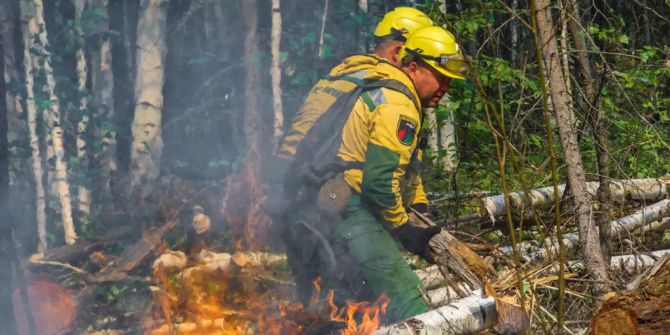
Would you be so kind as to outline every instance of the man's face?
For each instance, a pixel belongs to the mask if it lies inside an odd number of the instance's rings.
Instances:
[[[411,62],[407,67],[406,70],[414,84],[423,107],[426,108],[433,108],[437,106],[439,102],[449,89],[451,78],[442,74],[430,66],[424,63]]]

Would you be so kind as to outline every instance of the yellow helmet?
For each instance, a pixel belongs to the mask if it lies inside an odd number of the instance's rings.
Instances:
[[[464,79],[469,67],[453,35],[445,29],[435,26],[419,28],[411,34],[407,39],[400,52],[399,56],[405,64],[416,57],[420,59],[441,73],[449,77],[459,79]]]
[[[387,38],[395,40],[405,41],[408,35],[415,30],[427,26],[432,26],[433,24],[432,20],[424,13],[416,9],[409,7],[398,7],[387,13],[378,24],[373,35],[380,39]]]

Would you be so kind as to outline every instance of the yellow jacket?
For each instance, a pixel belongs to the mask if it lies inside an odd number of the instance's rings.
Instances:
[[[380,58],[373,55],[356,55],[349,57],[331,71],[329,79],[320,80],[309,94],[303,107],[298,113],[280,148],[279,157],[290,159],[294,156],[298,145],[317,120],[342,93],[351,91],[357,85],[349,79],[392,79],[403,83],[414,96],[414,102],[401,92],[383,87],[364,92],[357,100],[343,128],[341,145],[338,151],[338,157],[345,161],[362,163],[362,169],[353,168],[345,171],[344,176],[346,183],[369,205],[390,228],[396,228],[408,222],[405,207],[418,204],[428,204],[418,171],[409,172],[408,167],[416,148],[415,159],[421,160],[420,150],[416,149],[419,141],[422,118],[420,104],[413,84],[408,76],[400,69]],[[331,79],[342,77],[347,75],[348,79]]]

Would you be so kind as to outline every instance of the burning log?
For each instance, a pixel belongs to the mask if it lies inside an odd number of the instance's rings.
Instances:
[[[611,197],[614,202],[624,203],[628,200],[649,201],[657,201],[666,197],[667,193],[666,184],[655,179],[635,179],[616,181],[612,181],[610,185]],[[516,210],[520,210],[533,208],[538,209],[550,209],[554,203],[554,186],[531,190],[527,196],[524,192],[514,192],[509,194],[509,200],[512,207]],[[504,215],[506,210],[505,198],[504,194],[482,198],[478,213],[481,217],[488,215],[492,222],[495,222],[495,218]],[[599,182],[588,182],[587,189],[590,194],[594,196],[597,192]],[[565,185],[558,185],[558,197],[561,198],[565,189]]]
[[[374,335],[414,335],[418,334],[425,335],[464,334],[476,333],[491,327],[497,323],[496,301],[494,297],[481,297],[481,291],[477,290],[475,294],[452,303],[389,326],[384,327],[375,331]]]

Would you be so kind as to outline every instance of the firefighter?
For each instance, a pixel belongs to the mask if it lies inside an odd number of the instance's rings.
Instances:
[[[278,232],[286,244],[290,267],[298,287],[299,299],[307,304],[312,296],[312,281],[319,272],[312,266],[304,265],[314,263],[310,260],[318,258],[313,252],[317,247],[312,244],[322,245],[323,243],[301,239],[307,233],[304,226],[292,224],[297,220],[295,207],[302,207],[291,192],[284,192],[285,176],[300,143],[319,117],[344,93],[350,92],[357,86],[350,78],[366,79],[379,77],[376,67],[388,68],[390,64],[400,66],[399,52],[409,33],[419,28],[433,25],[431,19],[421,11],[408,7],[398,7],[386,14],[374,30],[375,48],[372,54],[350,56],[332,70],[329,76],[319,81],[312,89],[308,95],[305,103],[296,115],[280,146],[275,159],[265,166],[267,170],[263,174],[265,179],[267,198],[264,206],[266,211],[271,214]],[[424,203],[416,205],[425,213],[428,207],[420,183],[418,183],[416,200]]]
[[[305,103],[294,119],[291,127],[285,137],[277,155],[281,159],[290,161],[295,153],[295,149],[313,123],[330,105],[335,99],[332,93],[332,89],[339,91],[350,91],[353,86],[351,82],[344,80],[338,80],[333,78],[345,74],[355,74],[361,78],[366,77],[366,70],[373,68],[381,63],[389,62],[396,66],[400,66],[399,52],[409,33],[419,28],[433,25],[432,21],[425,13],[410,7],[398,7],[386,14],[376,27],[374,32],[376,48],[372,54],[350,56],[332,70],[329,77],[321,80],[312,88],[306,99]]]
[[[359,64],[352,61],[345,67],[334,68],[330,77],[350,82],[356,89],[338,94],[326,111],[320,114],[297,147],[287,176],[294,198],[298,199],[291,220],[300,224],[286,240],[300,241],[298,260],[311,276],[319,275],[325,288],[335,289],[335,298],[347,299],[374,300],[384,292],[391,300],[387,314],[387,321],[395,321],[426,312],[429,307],[422,294],[422,283],[404,259],[399,243],[406,250],[432,261],[427,253],[428,241],[439,232],[439,227],[423,228],[413,224],[407,212],[407,206],[428,206],[419,175],[422,108],[435,107],[447,91],[452,78],[463,79],[468,68],[461,52],[452,34],[442,28],[431,26],[417,29],[409,35],[399,54],[400,68],[384,61],[361,73],[348,71]],[[309,240],[315,240],[319,247],[311,249]],[[305,105],[325,103],[320,100],[308,101]],[[296,278],[297,286],[305,285]]]

